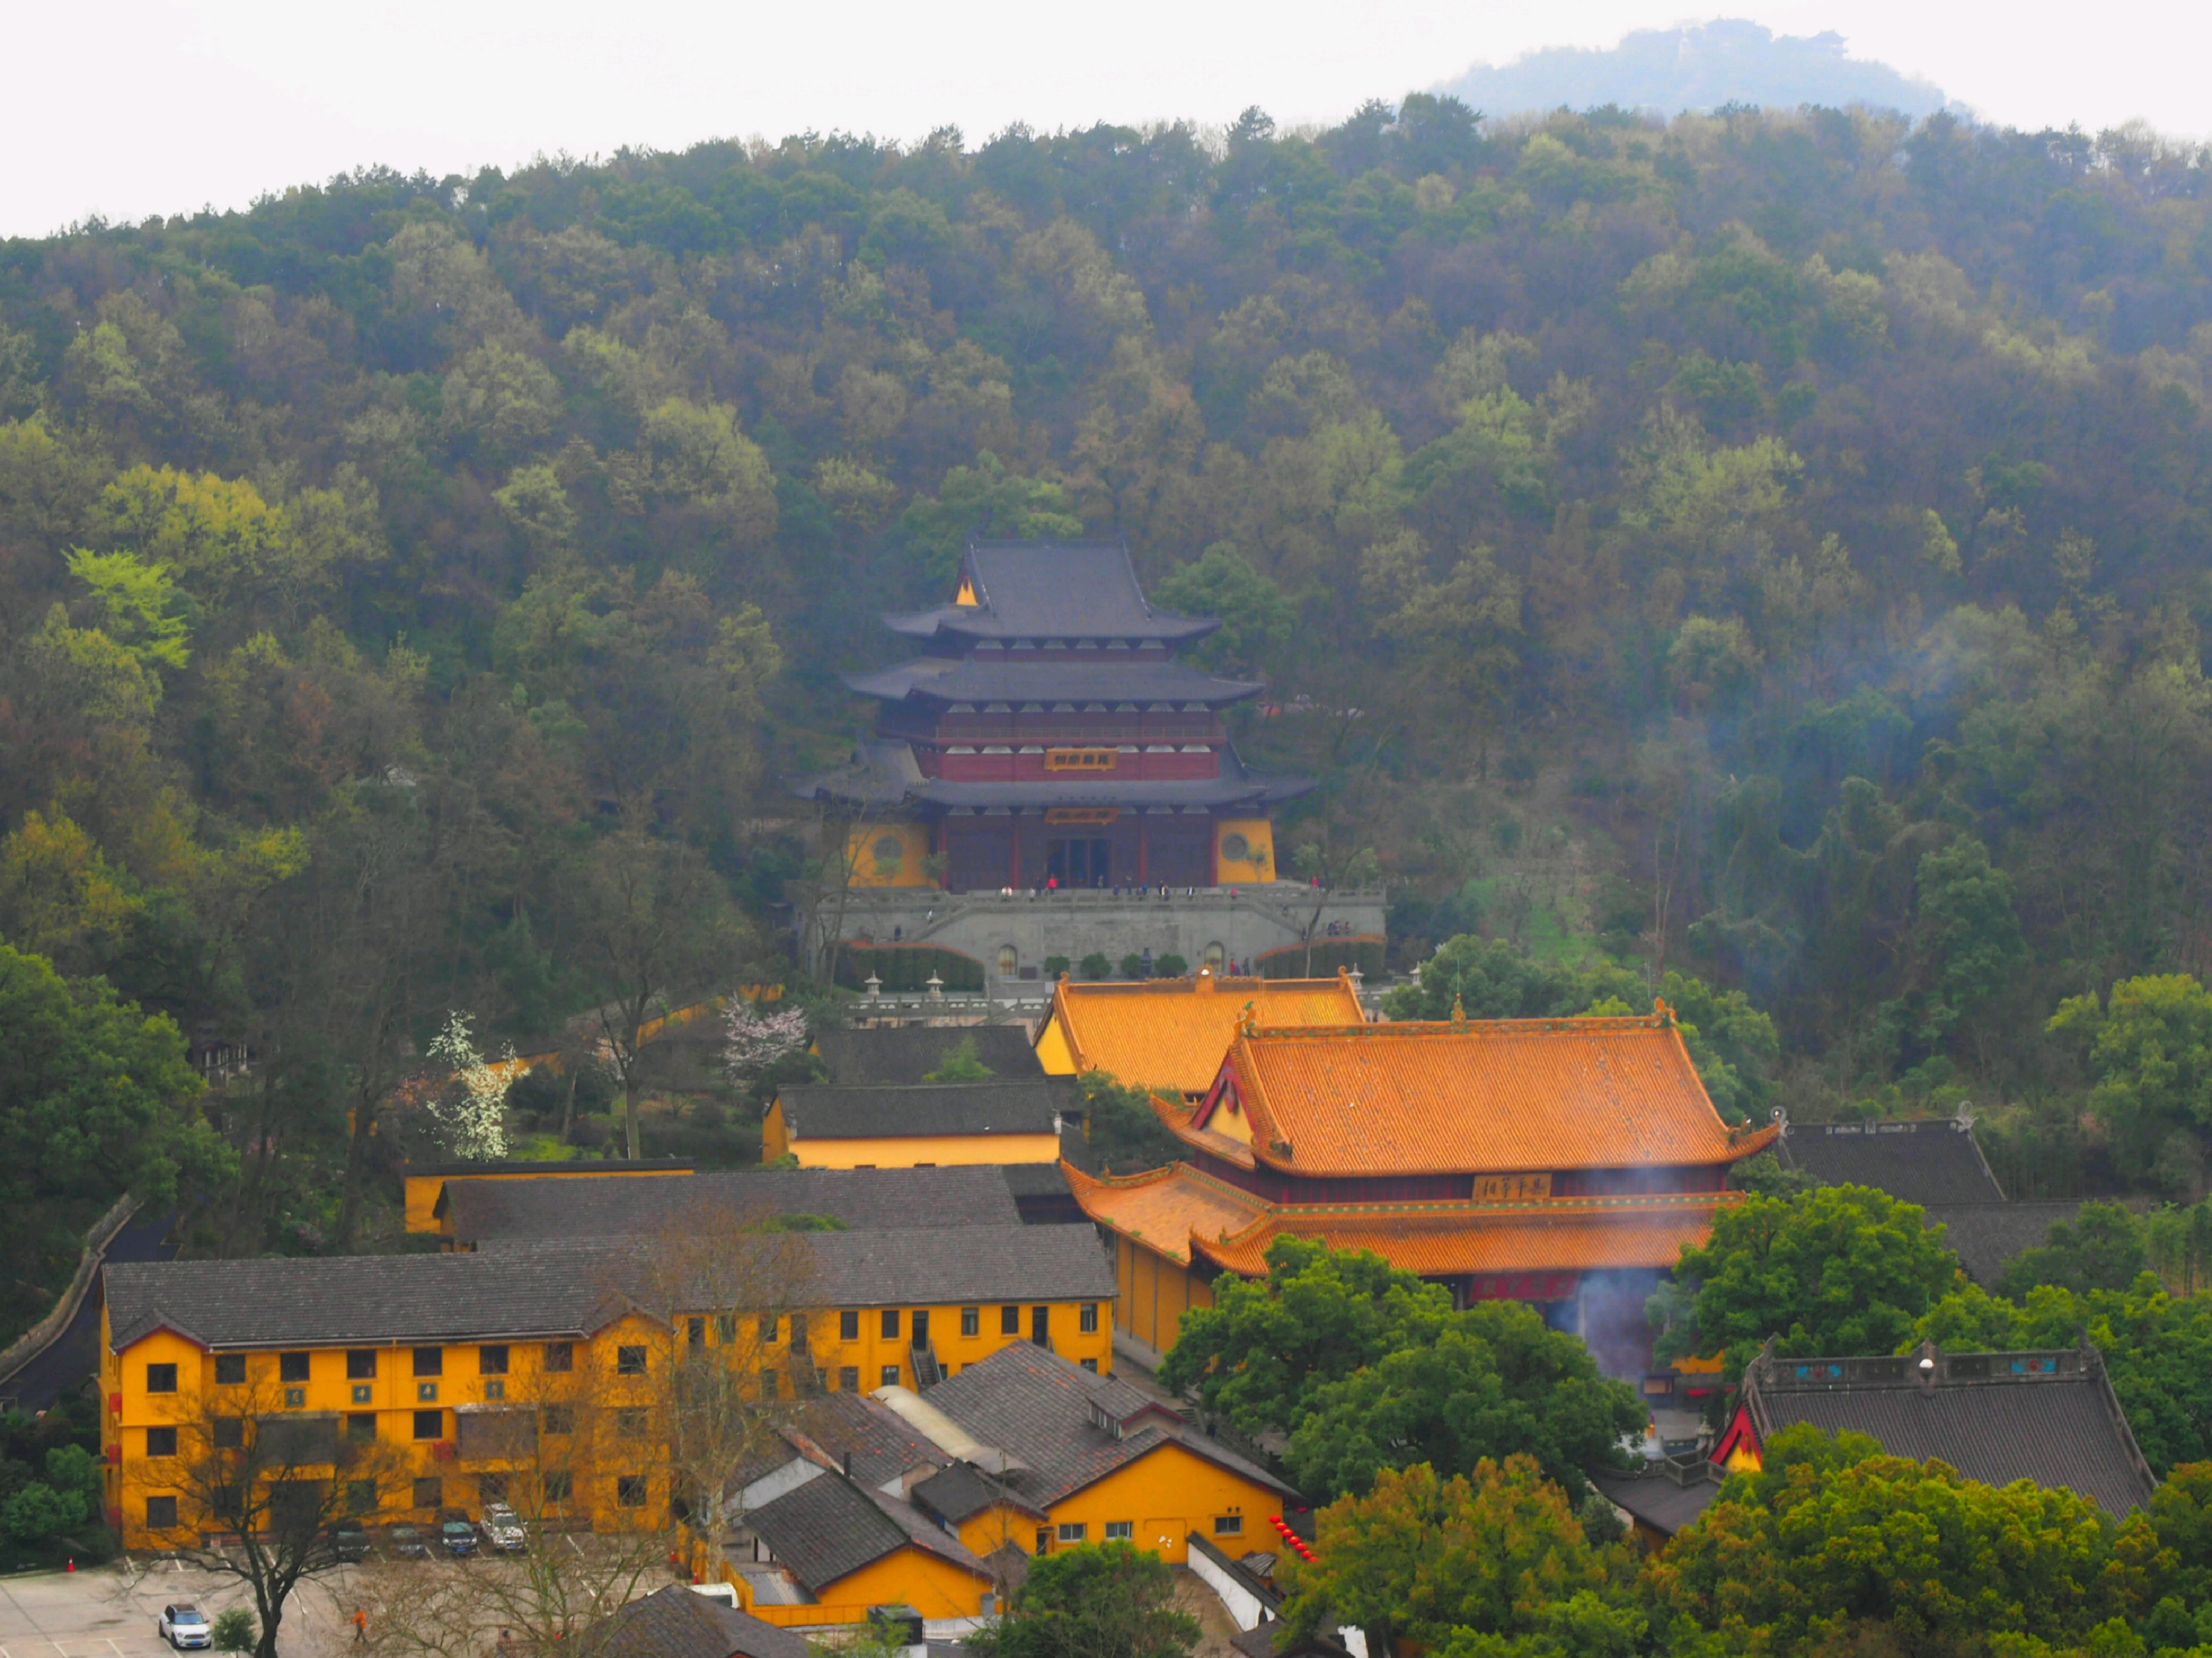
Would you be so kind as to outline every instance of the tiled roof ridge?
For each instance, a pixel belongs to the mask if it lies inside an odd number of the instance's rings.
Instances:
[[[1468,1020],[1464,1022],[1404,1020],[1340,1026],[1306,1025],[1287,1026],[1257,1025],[1242,1034],[1247,1036],[1279,1040],[1297,1038],[1335,1039],[1359,1035],[1375,1039],[1434,1036],[1470,1037],[1487,1035],[1576,1034],[1593,1031],[1676,1029],[1672,1018],[1657,1015],[1574,1015],[1565,1016]]]

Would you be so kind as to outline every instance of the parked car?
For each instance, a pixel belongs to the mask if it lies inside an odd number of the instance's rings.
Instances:
[[[345,1562],[358,1562],[367,1558],[371,1550],[371,1540],[366,1527],[357,1522],[343,1522],[332,1529],[331,1539],[333,1551],[339,1560]]]
[[[422,1533],[412,1525],[401,1524],[392,1526],[386,1534],[387,1546],[395,1558],[428,1558],[429,1554],[428,1544]]]
[[[465,1518],[444,1521],[440,1528],[441,1542],[446,1552],[454,1558],[474,1554],[478,1542],[476,1529]]]
[[[521,1552],[526,1548],[526,1537],[520,1520],[509,1505],[504,1503],[492,1503],[486,1506],[478,1526],[483,1539],[493,1549],[507,1552]]]
[[[176,1649],[208,1649],[212,1645],[211,1626],[209,1619],[196,1605],[190,1603],[174,1603],[163,1607],[157,1621],[157,1635]]]

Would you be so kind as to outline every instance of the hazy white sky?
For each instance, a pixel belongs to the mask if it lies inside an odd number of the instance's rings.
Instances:
[[[256,195],[373,161],[444,174],[562,150],[584,155],[629,144],[675,149],[706,137],[841,128],[904,138],[953,123],[974,143],[1018,118],[1043,128],[1182,116],[1217,123],[1257,102],[1285,124],[1337,118],[1368,95],[1391,96],[1544,45],[1611,46],[1627,30],[1730,15],[1791,34],[1838,30],[1856,54],[1927,77],[1991,119],[2098,127],[2138,117],[2181,135],[2212,132],[2212,3],[2152,3],[2091,14],[2072,0],[1757,0],[1685,15],[1663,0],[1570,0],[1546,6],[1403,0],[1127,0],[1064,10],[995,0],[948,6],[871,0],[814,4],[637,0],[621,7],[563,0],[391,0],[301,5],[295,0],[112,0],[86,10],[10,0],[0,26],[15,67],[0,116],[9,160],[0,177],[0,234],[40,234],[95,212],[112,219],[248,203]]]

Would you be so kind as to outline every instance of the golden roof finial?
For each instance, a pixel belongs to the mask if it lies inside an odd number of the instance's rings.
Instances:
[[[1468,1019],[1460,994],[1455,993],[1450,1017],[1452,1029],[1456,1032],[1465,1033],[1468,1028]]]

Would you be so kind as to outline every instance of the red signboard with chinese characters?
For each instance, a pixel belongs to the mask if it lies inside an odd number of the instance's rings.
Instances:
[[[1471,1279],[1468,1292],[1471,1300],[1512,1299],[1534,1302],[1561,1301],[1574,1298],[1578,1288],[1578,1275],[1572,1273],[1480,1274]]]

